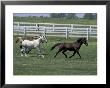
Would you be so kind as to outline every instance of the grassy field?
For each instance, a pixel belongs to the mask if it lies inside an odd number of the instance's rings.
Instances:
[[[50,37],[52,38],[47,37],[48,39],[48,43],[46,43],[42,44],[42,49],[45,56],[45,58],[44,59],[38,56],[38,51],[37,53],[36,49],[33,49],[28,56],[29,57],[21,57],[20,55],[20,51],[19,44],[15,44],[15,41],[14,44],[14,56],[13,60],[14,68],[13,66],[14,74],[15,75],[97,75],[97,41],[94,39],[88,41],[89,46],[82,45],[81,50],[80,48],[80,53],[82,57],[82,59],[77,59],[80,57],[77,54],[73,57],[71,59],[69,58],[66,59],[62,53],[58,53],[60,54],[55,58],[53,58],[58,48],[55,48],[52,52],[50,49],[55,43],[60,42],[72,42],[76,40],[76,39],[71,38],[67,39],[63,38],[58,38]],[[71,52],[67,52],[65,53],[69,56],[73,53]],[[14,41],[15,39],[17,37],[14,37]]]

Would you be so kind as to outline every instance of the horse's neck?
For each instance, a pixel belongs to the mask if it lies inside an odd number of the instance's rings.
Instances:
[[[73,43],[78,43],[78,44],[82,45],[82,43],[76,41],[76,42]]]
[[[78,42],[74,42],[80,45],[79,46],[80,48],[83,43]]]
[[[82,47],[80,46],[84,43],[79,43],[79,49]]]
[[[40,38],[36,40],[36,42],[41,43],[41,39]]]

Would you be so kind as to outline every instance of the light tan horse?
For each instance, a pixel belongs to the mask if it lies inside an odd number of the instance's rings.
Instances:
[[[33,41],[27,40],[23,40],[21,46],[20,45],[21,51],[21,55],[22,57],[24,53],[26,57],[27,55],[27,51],[26,53],[27,49],[31,49],[29,50],[34,49],[36,48],[39,52],[40,56],[42,56],[44,59],[44,55],[42,55],[40,45],[45,42],[47,43],[47,38],[43,35],[44,36],[39,36],[39,38],[37,39],[31,40]]]
[[[28,37],[30,36],[26,37],[17,37],[16,41],[14,42],[19,43],[21,43],[25,40],[29,40],[31,41],[37,39],[39,38],[36,36],[34,36]]]

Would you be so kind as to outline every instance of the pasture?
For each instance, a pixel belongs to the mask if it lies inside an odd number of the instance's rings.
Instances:
[[[56,48],[52,51],[50,50],[52,46],[56,43],[61,42],[73,42],[78,38],[71,38],[65,39],[67,38],[51,37],[47,37],[48,41],[47,43],[42,44],[42,49],[43,53],[45,56],[45,58],[38,56],[38,51],[35,50],[37,49],[33,49],[28,56],[28,57],[23,56],[23,57],[20,56],[20,52],[19,43],[16,44],[15,42],[16,36],[14,36],[14,40],[13,47],[14,47],[13,54],[13,69],[14,75],[97,75],[97,40],[95,39],[90,39],[88,42],[88,46],[82,45],[81,50],[80,48],[80,53],[82,57],[80,60],[79,57],[77,54],[74,57],[70,58],[65,58],[63,54],[61,53],[60,52],[56,58],[53,57],[57,51],[59,49],[57,48]],[[66,53],[69,57],[73,52],[67,51]]]

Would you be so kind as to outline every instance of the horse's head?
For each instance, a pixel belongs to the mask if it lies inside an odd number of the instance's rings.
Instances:
[[[85,38],[80,38],[76,41],[79,43],[84,44],[87,46],[88,46],[87,39]]]
[[[42,35],[44,36],[39,36],[39,38],[40,38],[42,43],[46,42],[47,44],[47,40],[46,36]]]
[[[82,43],[83,43],[87,46],[88,46],[87,39],[86,38],[82,38]]]

